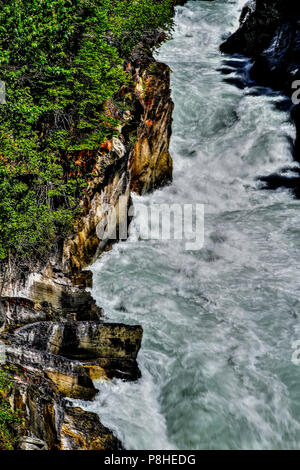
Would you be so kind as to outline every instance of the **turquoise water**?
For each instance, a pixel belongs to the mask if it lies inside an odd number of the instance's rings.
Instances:
[[[235,87],[223,79],[238,76],[234,69],[231,75],[223,75],[219,69],[233,65],[230,57],[223,57],[217,48],[225,35],[236,28],[242,1],[218,1],[212,2],[190,1],[186,6],[177,8],[175,38],[160,48],[157,56],[172,67],[172,94],[175,106],[171,151],[174,161],[174,183],[146,197],[134,197],[135,203],[201,203],[205,205],[205,245],[201,251],[185,251],[183,242],[141,240],[135,236],[133,223],[131,240],[117,245],[95,263],[93,295],[105,310],[107,320],[143,325],[144,337],[139,363],[143,376],[137,383],[127,383],[117,380],[107,383],[96,383],[101,393],[88,407],[99,414],[103,423],[112,428],[128,449],[259,449],[300,448],[300,367],[292,363],[292,342],[300,339],[300,309],[299,286],[300,239],[299,234],[300,203],[287,191],[266,192],[259,189],[256,178],[293,163],[288,140],[295,135],[287,113],[278,110],[275,105],[283,98],[273,93],[256,94],[252,88]],[[245,68],[248,64],[241,58],[237,58]]]

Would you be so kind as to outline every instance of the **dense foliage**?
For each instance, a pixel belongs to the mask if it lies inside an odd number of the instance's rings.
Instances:
[[[15,443],[15,434],[13,430],[17,424],[22,424],[22,418],[20,412],[16,412],[12,411],[9,405],[6,400],[7,391],[11,384],[10,381],[11,370],[5,366],[0,367],[0,450],[13,450]]]
[[[10,0],[1,3],[0,16],[0,78],[6,85],[6,104],[0,105],[0,259],[5,260],[9,254],[27,256],[33,251],[40,254],[52,244],[55,237],[66,234],[73,222],[86,177],[77,167],[77,158],[80,151],[97,149],[102,142],[116,132],[116,123],[104,113],[104,102],[113,99],[120,87],[128,80],[123,69],[124,59],[141,39],[142,33],[160,27],[170,30],[172,22],[172,0]]]

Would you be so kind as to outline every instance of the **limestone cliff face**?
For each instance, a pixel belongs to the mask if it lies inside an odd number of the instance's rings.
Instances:
[[[251,57],[253,61],[251,76],[261,84],[282,90],[290,97],[294,92],[293,83],[300,79],[300,4],[292,0],[257,0],[247,2],[242,12],[239,29],[221,45],[221,51],[225,53],[240,53]],[[292,111],[292,115],[295,121],[297,129],[296,159],[300,161],[300,117],[299,104]]]
[[[111,431],[101,424],[97,415],[74,407],[63,398],[53,381],[45,378],[41,371],[32,371],[24,367],[15,366],[14,379],[8,398],[11,407],[22,411],[26,420],[19,430],[20,437],[17,449],[24,450],[122,450],[122,445],[114,436]]]
[[[136,66],[132,71],[134,76],[135,88],[134,92],[142,107],[140,124],[138,128],[137,140],[130,154],[131,178],[131,186],[132,190],[140,194],[153,190],[164,184],[171,182],[172,178],[172,159],[169,152],[169,144],[171,133],[173,103],[170,96],[170,71],[169,67],[162,63],[158,63],[152,59],[145,67]]]
[[[126,217],[127,211],[131,203],[130,190],[129,153],[131,147],[130,143],[126,142],[122,133],[118,138],[114,137],[111,141],[104,143],[102,148],[99,149],[93,169],[93,179],[89,182],[85,197],[82,203],[83,213],[78,222],[73,235],[65,241],[63,249],[62,264],[62,269],[65,274],[70,275],[74,284],[82,282],[80,278],[76,280],[76,275],[79,273],[106,249],[110,247],[113,240],[108,239],[100,240],[97,234],[97,228],[101,222],[105,222],[109,223],[109,218],[112,208],[117,208],[117,222],[119,226],[122,222],[121,217]],[[118,209],[121,197],[124,211],[120,211],[120,215]],[[105,228],[109,233],[109,227]]]
[[[142,328],[138,325],[133,326],[104,323],[102,319],[103,312],[85,288],[92,286],[92,274],[84,269],[116,241],[110,234],[113,228],[112,209],[116,208],[118,233],[121,225],[126,227],[128,220],[127,212],[131,204],[131,190],[142,194],[170,181],[172,176],[172,161],[169,150],[173,104],[170,97],[170,70],[166,65],[156,62],[152,57],[151,48],[165,37],[161,30],[147,35],[125,65],[133,78],[132,85],[120,92],[120,96],[125,95],[129,107],[125,112],[119,110],[111,103],[107,103],[107,112],[121,120],[122,124],[118,136],[106,142],[95,152],[82,152],[79,157],[92,174],[81,203],[82,213],[78,219],[72,234],[50,253],[47,261],[43,260],[28,267],[28,273],[21,277],[8,267],[6,274],[2,279],[2,307],[0,311],[0,344],[5,345],[6,362],[15,367],[8,399],[12,408],[24,410],[25,425],[19,429],[19,448],[28,450],[41,449],[63,449],[116,450],[121,448],[121,444],[108,429],[101,424],[97,415],[72,407],[66,398],[93,400],[98,391],[94,388],[93,379],[100,378],[108,380],[114,376],[126,380],[137,380],[140,376],[137,359],[142,339]],[[104,226],[107,237],[99,239],[98,226]]]
[[[171,98],[170,81],[170,69],[166,64],[157,62],[153,57],[149,48],[160,43],[165,38],[164,31],[156,31],[144,38],[143,44],[137,46],[128,65],[128,69],[133,77],[134,81],[134,88],[133,92],[139,104],[139,119],[136,142],[130,153],[131,189],[141,195],[154,190],[172,181],[173,163],[169,150],[169,146],[172,129],[172,114],[174,106]],[[173,0],[174,5],[184,5],[188,0]]]

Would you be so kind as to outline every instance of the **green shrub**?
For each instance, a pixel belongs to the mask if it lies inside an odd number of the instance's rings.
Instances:
[[[20,412],[16,412],[12,411],[6,399],[6,395],[8,390],[11,385],[10,378],[11,374],[11,370],[7,367],[2,367],[0,370],[0,450],[12,450],[16,442],[16,434],[14,430],[16,426],[21,424],[22,420]]]

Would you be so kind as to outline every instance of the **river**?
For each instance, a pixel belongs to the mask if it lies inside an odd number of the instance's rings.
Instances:
[[[292,166],[291,140],[296,135],[287,112],[279,109],[285,97],[245,82],[250,61],[241,57],[223,57],[218,49],[226,34],[236,29],[243,1],[190,1],[183,7],[177,7],[176,24],[173,39],[163,45],[157,53],[159,60],[169,64],[172,70],[172,95],[175,105],[171,152],[174,162],[174,179],[173,184],[145,197],[133,197],[136,203],[200,203],[205,205],[205,244],[201,251],[186,251],[182,241],[142,240],[132,234],[130,241],[117,244],[93,265],[94,279],[93,295],[106,313],[106,321],[140,324],[144,327],[144,339],[138,359],[143,378],[134,383],[126,383],[119,380],[98,384],[100,392],[96,400],[85,407],[98,413],[102,422],[114,431],[127,449],[289,449],[300,447],[300,367],[292,362],[292,343],[300,338],[300,269],[300,203],[287,190],[263,191],[256,177],[277,171],[283,166]]]

